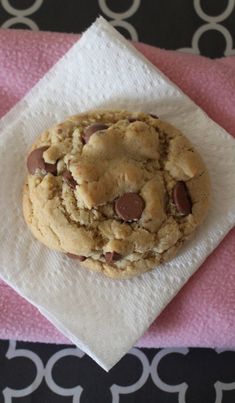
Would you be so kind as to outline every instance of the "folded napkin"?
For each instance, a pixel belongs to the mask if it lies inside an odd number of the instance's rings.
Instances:
[[[235,223],[235,142],[226,132],[209,118],[186,96],[156,69],[101,17],[49,72],[0,122],[0,170],[5,174],[1,178],[0,216],[1,228],[0,274],[3,279],[34,305],[73,342],[89,354],[105,369],[111,368],[138,339],[222,239]],[[77,263],[68,263],[61,255],[49,251],[32,238],[23,221],[21,210],[21,188],[23,179],[25,150],[39,132],[68,115],[96,107],[103,107],[138,109],[154,113],[176,125],[185,132],[203,156],[211,173],[213,193],[211,211],[205,223],[197,233],[195,239],[185,246],[179,257],[151,272],[130,280],[114,281],[96,273],[91,273],[77,267]],[[204,266],[205,270],[191,281],[170,307],[163,314],[140,344],[151,345],[200,345],[207,343],[222,345],[221,333],[227,335],[225,343],[234,343],[234,331],[229,339],[229,332],[234,330],[234,303],[233,273],[234,265],[229,256],[234,233],[217,249]],[[214,77],[225,93],[230,90],[227,79],[230,75],[234,83],[232,62],[218,64],[219,72],[212,68],[213,63],[202,58],[178,55],[174,52],[157,51],[150,47],[138,45],[139,49],[161,68],[198,102],[210,113],[230,131],[235,128],[229,101],[216,97],[216,88],[209,87]],[[63,36],[40,34],[45,39],[41,43],[31,34],[38,45],[28,49],[24,59],[16,52],[14,66],[10,62],[12,52],[4,59],[0,77],[7,106],[2,107],[2,114],[32,86],[77,38],[69,35],[65,45]],[[5,338],[12,332],[21,339],[60,341],[66,341],[22,299],[19,307],[19,300],[3,282],[1,286],[0,303],[3,307],[0,314],[0,322],[4,329],[0,335]],[[22,37],[27,41],[27,34],[5,33],[0,34],[15,44],[23,46]],[[13,327],[8,315],[13,319],[16,315],[23,318],[23,326]],[[26,86],[22,86],[22,78],[27,72],[38,66],[29,77]],[[16,77],[14,67],[20,61],[27,61]],[[193,77],[192,58],[198,67]],[[226,258],[226,271],[221,265]],[[35,321],[31,329],[29,325],[33,317]],[[221,323],[226,325],[224,329],[218,328]],[[210,106],[208,100],[214,91]],[[15,88],[12,82],[13,76],[16,81]],[[14,90],[6,93],[6,87]],[[3,55],[8,53],[3,47]],[[177,326],[182,332],[177,334]],[[224,122],[220,117],[223,111]]]

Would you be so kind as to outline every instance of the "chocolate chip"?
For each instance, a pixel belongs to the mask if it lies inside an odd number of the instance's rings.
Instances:
[[[77,184],[77,183],[74,179],[70,171],[69,170],[65,170],[67,171],[64,171],[62,175],[65,182],[73,189],[75,189]]]
[[[173,189],[173,199],[177,209],[179,213],[183,215],[187,215],[191,213],[192,205],[192,203],[186,186],[184,182],[182,181],[178,181],[180,182],[177,182]]]
[[[50,173],[55,176],[56,176],[57,172],[57,163],[53,164],[45,163],[45,169],[46,173]]]
[[[114,251],[112,252],[106,252],[105,255],[105,259],[108,264],[110,264],[121,259],[123,257],[120,254]]]
[[[107,129],[108,127],[108,126],[101,122],[97,123],[95,123],[88,126],[84,131],[83,138],[86,144],[87,143],[88,143],[90,138],[95,132]]]
[[[85,256],[77,255],[70,253],[65,254],[70,258],[72,259],[76,259],[80,261],[81,262],[87,259],[86,258]]]
[[[50,173],[54,175],[56,175],[57,171],[57,164],[50,164],[45,162],[43,158],[43,153],[50,147],[46,146],[43,146],[32,151],[28,157],[27,162],[27,166],[29,173],[33,175],[35,174],[37,170],[40,170],[41,172]]]
[[[145,206],[144,200],[137,193],[131,192],[129,192],[124,194],[116,200],[115,207],[115,208],[117,215],[125,221],[129,221],[138,220],[141,216]]]
[[[156,119],[160,119],[159,118],[157,115],[153,114],[149,114],[152,118]]]
[[[33,150],[29,155],[27,161],[27,167],[30,174],[34,174],[35,173],[37,169],[42,170],[45,168],[45,162],[43,159],[43,152],[49,147],[43,147]]]

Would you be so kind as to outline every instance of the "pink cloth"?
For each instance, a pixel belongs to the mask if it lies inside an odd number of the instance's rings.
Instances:
[[[176,346],[235,347],[235,230],[233,229],[187,284],[162,313],[138,342],[139,346],[153,347]],[[158,49],[138,43],[136,47],[199,105],[218,123],[235,137],[235,57],[217,60],[211,60],[203,57]],[[0,116],[4,115],[12,106],[24,96],[27,92],[68,49],[78,39],[78,35],[49,33],[39,33],[15,30],[0,30]],[[22,340],[62,343],[68,343],[67,339],[58,331],[41,315],[39,311],[18,295],[9,287],[0,280],[0,338],[6,339],[10,338]]]

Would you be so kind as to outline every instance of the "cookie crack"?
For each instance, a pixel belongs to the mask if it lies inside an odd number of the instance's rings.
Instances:
[[[30,195],[29,198],[31,206],[32,213],[31,216],[32,219],[31,224],[32,224],[33,219],[36,227],[36,228],[40,234],[42,238],[43,236],[44,238],[44,235],[39,226],[39,222],[38,218],[35,217],[37,217],[34,213],[33,203],[32,202],[30,198]]]
[[[52,227],[52,225],[49,225],[48,227],[52,233],[53,235],[56,239],[58,243],[60,248],[63,249],[61,243],[61,241],[58,235]]]
[[[95,252],[102,253],[102,246],[107,242],[99,230],[98,225],[96,220],[94,221],[95,225],[92,225],[91,219],[89,223],[90,224],[82,224],[78,221],[76,221],[72,218],[70,213],[67,209],[65,201],[62,194],[62,187],[59,194],[59,195],[61,206],[63,206],[62,214],[63,214],[70,225],[76,226],[76,228],[83,228],[87,231],[92,231],[93,233],[93,237],[96,241],[97,247],[98,249],[95,248]],[[73,191],[73,196],[76,201],[76,196],[75,198],[74,193]],[[85,211],[88,209],[79,209]]]

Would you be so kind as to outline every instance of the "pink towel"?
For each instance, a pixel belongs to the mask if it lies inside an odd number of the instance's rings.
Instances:
[[[235,347],[235,231],[233,229],[187,284],[168,306],[139,341],[138,345],[148,347],[177,346]],[[235,137],[235,57],[217,60],[211,60],[203,57],[158,49],[142,44],[134,45],[154,64],[161,70],[214,119]],[[26,93],[67,50],[78,39],[77,35],[49,33],[39,33],[16,30],[0,31],[0,116],[4,115],[13,105],[23,97]],[[19,296],[9,287],[0,280],[0,338],[60,343],[70,342],[42,316],[39,311]]]

